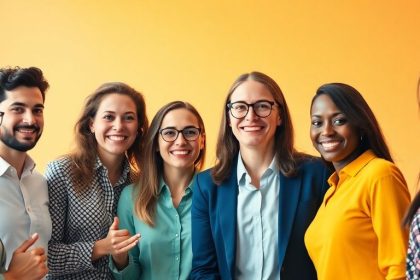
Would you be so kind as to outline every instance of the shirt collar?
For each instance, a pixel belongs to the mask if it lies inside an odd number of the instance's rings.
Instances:
[[[123,161],[123,168],[122,175],[119,181],[121,181],[125,182],[128,177],[130,170],[131,170],[130,167],[128,160],[125,158]],[[99,170],[102,169],[106,170],[106,168],[101,161],[99,157],[99,156],[96,157],[95,166],[95,170]]]
[[[239,186],[240,184],[240,182],[245,179],[248,174],[242,159],[241,153],[239,152],[238,160],[237,165],[237,182]],[[276,160],[276,156],[274,156],[270,164],[267,169],[263,174],[263,176],[266,174],[272,174],[270,173],[275,172],[278,170]]]
[[[169,188],[164,180],[162,176],[161,177],[159,181],[158,190],[158,194],[160,194],[165,187]],[[185,192],[186,193],[192,192],[193,187],[192,189],[194,179],[196,175],[195,173],[194,175],[186,189]]]
[[[36,164],[35,163],[29,155],[26,155],[24,166],[22,174],[26,172],[28,170],[32,173],[35,168]],[[7,161],[0,156],[0,176],[2,176],[11,166]]]
[[[328,181],[330,184],[333,183],[337,182],[338,178],[341,174],[345,174],[352,177],[356,176],[372,159],[376,158],[376,156],[373,152],[372,150],[367,150],[354,160],[345,166],[339,173],[335,172],[329,177]]]

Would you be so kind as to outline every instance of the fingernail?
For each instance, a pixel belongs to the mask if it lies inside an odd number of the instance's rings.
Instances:
[[[31,235],[31,239],[33,239],[37,237],[38,235],[38,233],[34,233]]]

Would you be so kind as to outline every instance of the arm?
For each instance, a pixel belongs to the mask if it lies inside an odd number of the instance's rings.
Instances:
[[[193,254],[191,278],[194,279],[220,279],[217,260],[216,250],[212,234],[209,207],[210,202],[209,200],[208,193],[204,193],[200,185],[200,175],[197,175],[193,184],[193,197],[191,214],[192,230],[192,248]],[[212,185],[213,188],[218,186]]]
[[[389,170],[385,171],[389,174],[378,174],[379,178],[374,183],[371,189],[370,197],[371,215],[373,227],[378,239],[378,263],[380,271],[386,276],[386,279],[405,279],[405,269],[407,245],[407,231],[401,226],[401,222],[408,207],[410,202],[410,196],[404,178],[398,169],[392,165]]]
[[[127,246],[123,253],[118,256],[117,254],[113,254],[110,261],[110,267],[115,279],[137,279],[141,274],[141,267],[139,260],[140,251],[138,246],[137,246],[140,235],[135,232],[133,205],[132,192],[132,187],[126,187],[123,191],[119,200],[117,214],[120,222],[119,227],[126,230],[131,239],[135,238],[135,243],[128,241],[131,245]],[[128,250],[128,256],[126,255]]]
[[[66,224],[68,209],[68,193],[67,188],[72,188],[72,183],[69,174],[69,168],[65,168],[60,162],[56,161],[48,164],[45,176],[47,180],[50,204],[49,206],[52,223],[52,236],[49,242],[48,259],[49,273],[52,275],[60,275],[79,272],[86,270],[93,270],[92,255],[94,241],[86,242],[77,242],[69,244],[65,244],[66,234]]]

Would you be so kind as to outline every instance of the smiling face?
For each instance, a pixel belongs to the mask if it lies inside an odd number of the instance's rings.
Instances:
[[[0,111],[5,113],[4,114],[0,128],[0,133],[1,147],[7,147],[22,152],[26,152],[34,147],[42,134],[44,121],[43,116],[44,103],[41,91],[36,87],[31,87],[21,86],[10,91],[6,91],[6,99],[0,103]]]
[[[106,158],[111,160],[116,159],[120,159],[131,146],[136,139],[138,126],[137,116],[135,103],[133,101],[129,96],[121,94],[112,93],[103,97],[96,114],[90,125],[91,132],[95,134],[99,156],[102,159]]]
[[[312,104],[311,113],[311,121],[310,136],[314,146],[325,160],[332,163],[337,171],[341,170],[345,166],[360,155],[359,147],[360,141],[360,136],[356,129],[349,123],[346,117],[336,106],[329,96],[325,94],[318,95]]]
[[[232,116],[229,111],[229,123],[233,133],[240,145],[240,149],[248,148],[255,149],[261,147],[274,147],[274,138],[277,127],[281,124],[278,105],[273,105],[271,113],[268,117],[263,118],[256,115],[253,108],[251,106],[245,118],[239,119]],[[250,104],[264,100],[274,102],[273,96],[264,84],[258,82],[253,80],[246,80],[234,90],[230,98],[230,102],[232,103],[240,101]]]
[[[163,164],[165,172],[169,171],[169,169],[180,169],[191,173],[194,169],[194,163],[198,158],[200,150],[204,148],[204,137],[201,133],[196,140],[187,141],[180,131],[177,138],[174,142],[166,142],[159,133],[157,136],[158,138],[158,150],[163,160]],[[194,114],[186,109],[182,108],[169,111],[164,117],[161,124],[160,129],[173,128],[177,130],[182,130],[191,127],[200,128],[199,122]]]

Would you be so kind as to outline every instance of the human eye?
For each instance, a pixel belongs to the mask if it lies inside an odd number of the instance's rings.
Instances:
[[[266,110],[270,110],[271,108],[271,104],[269,102],[265,101],[258,101],[260,102],[256,102],[255,105],[254,104],[255,109],[264,111]]]
[[[174,137],[176,134],[176,130],[172,129],[163,129],[162,132],[163,135],[169,137]]]
[[[247,104],[239,102],[235,103],[232,104],[232,109],[234,109],[234,110],[239,112],[243,111],[247,111],[248,109],[248,108]]]
[[[322,121],[318,119],[312,119],[311,121],[311,125],[314,127],[320,127],[322,125]]]
[[[123,119],[126,121],[134,121],[136,119],[134,115],[135,114],[126,114],[128,115],[124,115]]]
[[[25,109],[23,107],[19,106],[14,106],[16,107],[12,107],[11,110],[12,112],[17,114],[21,114],[25,112]]]
[[[43,108],[35,108],[34,110],[33,108],[33,113],[36,115],[42,115],[44,110]]]
[[[103,114],[103,119],[107,121],[113,121],[115,119],[114,115],[110,114],[105,114],[104,116]]]
[[[199,130],[198,129],[194,127],[189,127],[191,128],[186,128],[183,130],[183,134],[187,137],[193,137],[198,135],[199,134]]]
[[[347,119],[344,117],[337,117],[339,118],[335,118],[333,121],[333,124],[337,126],[339,126],[343,125],[347,123]]]

